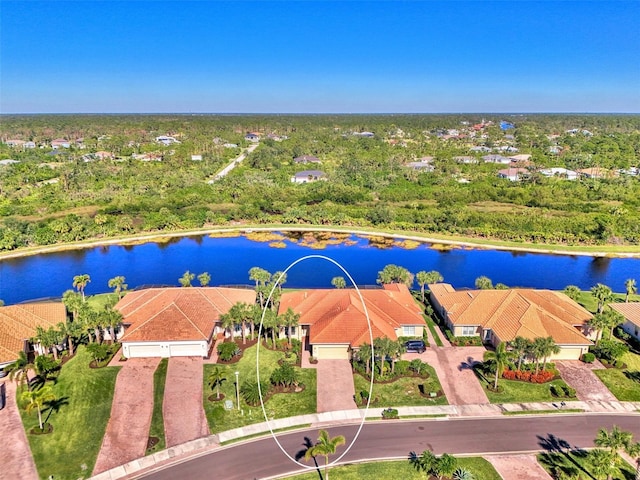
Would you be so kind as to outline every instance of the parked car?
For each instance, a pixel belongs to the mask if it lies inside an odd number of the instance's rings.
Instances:
[[[420,340],[410,340],[406,342],[405,343],[405,347],[407,352],[413,352],[422,353],[426,351],[426,346],[424,341]]]
[[[8,371],[7,373],[4,369],[0,369],[0,378],[2,378],[8,375]]]

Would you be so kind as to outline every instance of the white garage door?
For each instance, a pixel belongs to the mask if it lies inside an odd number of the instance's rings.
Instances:
[[[315,354],[316,358],[321,359],[349,359],[348,348],[346,345],[342,346],[325,346],[315,345],[313,349]]]
[[[202,348],[201,344],[170,344],[169,348],[171,357],[182,356],[203,356],[202,352]]]
[[[151,344],[147,345],[132,345],[128,347],[129,354],[129,358],[160,357],[162,356],[162,352],[161,345],[157,344]]]

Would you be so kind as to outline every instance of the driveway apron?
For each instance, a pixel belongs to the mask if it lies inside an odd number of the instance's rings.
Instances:
[[[538,463],[535,455],[498,455],[485,457],[493,465],[496,470],[504,480],[551,480],[552,478]]]
[[[353,398],[355,393],[351,363],[347,360],[322,359],[318,361],[317,368],[317,413],[341,410],[349,410],[357,408]]]
[[[18,409],[16,402],[16,384],[11,381],[6,381],[4,385],[6,396],[6,403],[4,408],[0,412],[0,429],[4,452],[2,461],[0,478],[15,479],[23,479],[27,480],[38,479],[36,467],[32,457],[28,442]],[[1,383],[0,388],[3,388]]]
[[[591,365],[576,361],[557,361],[556,366],[565,382],[575,389],[578,399],[584,401],[616,401],[615,396],[609,391],[598,377],[594,374],[592,370],[602,366],[601,364]]]
[[[110,418],[93,473],[97,474],[141,457],[145,455],[147,444],[153,408],[153,375],[159,363],[160,358],[133,358],[121,363],[122,367],[117,376]]]
[[[203,407],[203,359],[199,357],[173,357],[169,358],[163,405],[163,409],[166,443],[167,447],[175,446],[210,434]]]
[[[434,367],[437,372],[445,393],[450,404],[457,405],[483,404],[490,403],[472,368],[473,364],[482,360],[485,349],[481,347],[445,347],[435,349],[437,361]]]

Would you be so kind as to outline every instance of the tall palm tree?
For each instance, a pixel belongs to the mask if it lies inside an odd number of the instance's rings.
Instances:
[[[524,337],[518,336],[509,344],[513,352],[518,359],[517,370],[520,370],[524,358],[528,355],[530,347],[532,342]]]
[[[502,342],[497,345],[495,352],[488,351],[485,357],[489,360],[494,360],[496,368],[493,388],[497,391],[498,383],[498,379],[508,364],[512,357],[512,353],[506,350],[506,342]]]
[[[421,271],[416,274],[416,281],[420,287],[421,291],[422,302],[425,302],[425,286],[429,284],[438,283],[443,281],[444,279],[440,273],[434,270],[435,271]]]
[[[84,274],[80,275],[73,276],[73,282],[72,286],[78,290],[82,295],[83,302],[85,299],[85,295],[84,291],[87,285],[91,281],[89,274]]]
[[[232,313],[231,314],[231,308],[227,313],[220,315],[219,320],[221,325],[229,334],[232,342],[235,335],[235,330],[236,320]]]
[[[556,343],[552,336],[550,336],[542,339],[541,344],[540,350],[543,358],[543,363],[542,370],[544,371],[546,369],[546,365],[549,356],[560,353],[561,349]]]
[[[207,272],[203,272],[197,276],[197,278],[201,286],[204,287],[208,286],[211,280],[211,275]]]
[[[378,272],[378,277],[376,281],[379,284],[383,284],[403,283],[409,287],[413,284],[414,276],[410,271],[403,267],[392,264],[384,266],[383,270]]]
[[[597,312],[602,314],[605,304],[613,298],[613,294],[611,288],[603,284],[599,283],[597,285],[591,288],[591,292],[592,296],[596,298],[597,302]]]
[[[9,375],[9,380],[15,380],[19,384],[24,383],[28,378],[28,371],[34,368],[33,364],[29,363],[26,353],[20,350],[18,358],[15,362],[9,365],[4,369]]]
[[[78,318],[78,314],[80,309],[83,302],[82,298],[80,294],[72,290],[68,290],[63,293],[62,301],[68,311],[72,313],[73,319],[75,322]]]
[[[637,292],[636,281],[635,279],[627,279],[625,282],[625,287],[626,291],[625,302],[628,302],[630,294],[634,294]]]
[[[574,285],[569,285],[564,289],[563,293],[573,300],[577,301],[579,297],[581,292],[580,288]]]
[[[629,445],[626,449],[628,455],[635,459],[636,463],[636,469],[635,480],[640,480],[640,442],[636,442]]]
[[[114,293],[118,296],[118,299],[122,298],[122,297],[128,286],[125,282],[125,276],[117,276],[112,278],[108,282],[108,287],[114,289]]]
[[[290,306],[283,315],[281,315],[282,324],[287,328],[288,345],[290,346],[292,345],[291,336],[291,331],[293,327],[297,327],[299,323],[300,318],[300,314],[294,312],[294,311]]]
[[[591,329],[596,330],[596,345],[598,345],[602,337],[603,331],[608,327],[609,323],[606,317],[603,313],[596,313],[593,317],[588,320],[586,324]]]
[[[271,282],[275,283],[276,281],[278,286],[278,289],[281,293],[283,285],[287,282],[287,275],[286,273],[281,271],[276,271],[271,277]]]
[[[389,355],[391,358],[391,373],[394,374],[395,370],[395,365],[396,361],[400,359],[402,354],[406,352],[406,347],[404,343],[398,340],[391,342]]]
[[[51,387],[46,385],[45,387],[35,390],[27,390],[21,393],[21,400],[29,402],[26,407],[27,413],[30,413],[33,409],[37,409],[40,430],[43,431],[42,412],[42,408],[45,403],[54,401],[56,397]]]
[[[360,347],[358,351],[358,357],[360,360],[365,362],[365,371],[368,376],[371,368],[372,356],[373,350],[371,345],[367,343],[363,343]]]
[[[594,475],[597,480],[604,480],[604,478],[612,480],[615,466],[617,462],[614,453],[608,450],[600,449],[594,449],[589,452],[589,457],[592,469],[590,473]]]
[[[188,269],[183,275],[183,276],[178,279],[179,282],[182,287],[191,287],[193,283],[191,283],[194,279],[195,278],[195,274],[191,273]]]
[[[346,286],[346,281],[344,277],[338,276],[337,277],[333,277],[331,281],[332,286],[333,286],[338,289],[344,289]]]
[[[325,457],[325,480],[329,480],[328,471],[328,457],[336,452],[338,446],[345,444],[346,441],[344,436],[340,435],[331,438],[326,430],[320,430],[318,440],[316,444],[306,450],[304,458],[307,460],[313,457],[315,458],[319,455]]]
[[[380,359],[380,375],[383,376],[384,374],[384,364],[387,356],[389,356],[393,348],[392,344],[393,342],[392,340],[386,337],[380,337],[374,339],[374,349],[375,353]]]
[[[207,379],[209,386],[213,389],[215,386],[216,390],[217,399],[220,399],[220,395],[219,388],[222,383],[227,379],[224,374],[224,370],[220,367],[216,366],[209,375]]]

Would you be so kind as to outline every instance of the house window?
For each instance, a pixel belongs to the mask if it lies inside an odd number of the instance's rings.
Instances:
[[[463,326],[462,329],[462,336],[472,336],[476,335],[477,331],[477,327],[475,326]]]
[[[241,326],[240,324],[236,324],[234,328],[234,329],[236,333],[240,333],[241,331]]]
[[[416,335],[415,331],[416,332],[415,326],[403,326],[403,336],[414,336]]]

